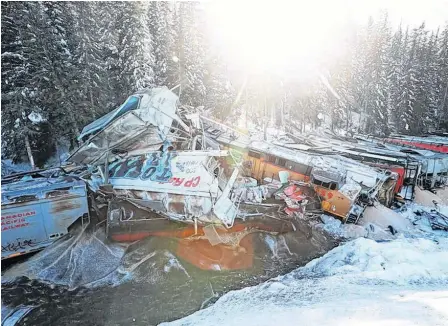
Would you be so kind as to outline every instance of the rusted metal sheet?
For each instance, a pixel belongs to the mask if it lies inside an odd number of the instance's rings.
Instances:
[[[153,236],[177,238],[204,238],[206,235],[204,231],[205,226],[201,225],[195,226],[194,225],[176,222],[168,216],[168,214],[155,211],[148,206],[144,206],[145,202],[141,202],[135,203],[130,200],[118,199],[113,199],[109,204],[107,223],[107,232],[110,239],[126,242],[139,240],[149,236]],[[262,232],[268,232],[281,233],[288,232],[294,229],[292,222],[289,218],[283,218],[279,217],[275,218],[261,215],[247,216],[244,221],[238,219],[235,223],[234,226],[228,229],[223,227],[217,229],[217,234],[232,234],[249,230],[254,230]],[[278,206],[265,208],[264,212],[273,211],[271,214],[277,214]],[[253,205],[252,210],[259,206]]]
[[[61,213],[69,211],[76,210],[82,207],[82,203],[77,196],[73,198],[64,199],[60,200],[57,200],[50,202],[50,213],[55,214]]]

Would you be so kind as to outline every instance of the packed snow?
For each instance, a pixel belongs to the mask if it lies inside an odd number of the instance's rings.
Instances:
[[[332,235],[343,239],[350,240],[363,237],[379,241],[391,240],[403,237],[424,237],[428,238],[441,237],[448,237],[448,232],[437,230],[433,230],[427,218],[422,217],[419,212],[423,211],[430,212],[434,210],[448,217],[448,207],[445,203],[445,197],[440,198],[440,197],[428,191],[416,187],[415,194],[415,202],[410,202],[398,209],[393,210],[378,203],[365,209],[363,216],[359,221],[357,225],[340,223],[341,221],[330,216],[324,215],[321,216],[322,223],[321,227]],[[445,190],[441,190],[440,193],[445,196]],[[438,205],[434,205],[433,199]]]
[[[379,204],[368,208],[358,225],[343,224],[333,217],[322,215],[322,228],[347,241],[327,254],[288,274],[281,276],[259,285],[228,293],[222,297],[212,306],[179,320],[166,324],[175,325],[290,325],[392,325],[448,325],[448,312],[445,308],[448,304],[448,232],[432,229],[428,221],[417,214],[419,210],[431,211],[435,209],[444,214],[448,214],[448,207],[440,204],[436,208],[432,202],[433,197],[421,189],[419,195],[432,205],[424,206],[420,203],[409,203],[398,209],[392,210]]]
[[[445,308],[448,303],[448,239],[444,238],[437,241],[426,239],[409,239],[405,238],[379,243],[369,239],[359,238],[334,249],[322,257],[314,260],[305,266],[285,275],[256,286],[228,293],[219,299],[213,306],[171,323],[173,325],[320,325],[444,325],[448,324],[448,312]]]

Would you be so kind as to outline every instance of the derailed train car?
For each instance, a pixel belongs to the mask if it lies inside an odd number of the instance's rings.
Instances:
[[[417,181],[419,185],[425,189],[431,190],[436,188],[443,187],[448,184],[448,157],[446,154],[446,149],[448,141],[448,137],[435,136],[421,137],[397,136],[385,139],[370,137],[357,136],[357,138],[363,140],[363,144],[370,144],[371,150],[383,152],[385,156],[394,157],[403,159],[403,157],[409,161],[416,162],[421,166],[417,172]]]
[[[1,237],[2,241],[2,260],[40,250],[48,246],[68,233],[71,226],[79,220],[88,222],[89,214],[86,186],[84,182],[70,176],[56,176],[47,171],[33,171],[2,178],[2,197],[1,201],[2,209],[1,217],[2,223]]]
[[[413,199],[414,190],[416,186],[429,190],[433,190],[445,186],[448,181],[448,155],[431,151],[392,144],[385,143],[382,139],[357,135],[355,139],[351,139],[350,142],[317,135],[309,135],[307,139],[311,143],[316,147],[312,150],[327,155],[333,153],[341,155],[361,162],[368,165],[372,166],[385,168],[398,173],[399,177],[395,191],[398,199]]]
[[[448,154],[448,137],[438,136],[429,135],[425,137],[419,136],[421,137],[398,135],[393,135],[382,140],[387,143],[414,148],[432,151],[435,152]]]
[[[232,233],[240,233],[248,229],[265,230],[271,232],[285,232],[291,228],[290,221],[265,218],[260,213],[244,220],[239,218],[241,198],[232,196],[232,189],[240,173],[239,166],[227,170],[225,163],[229,156],[229,152],[221,149],[217,143],[204,136],[201,123],[197,116],[183,114],[178,107],[178,97],[164,86],[134,94],[119,108],[85,127],[81,134],[82,145],[68,158],[69,162],[88,165],[90,171],[82,176],[96,196],[103,196],[108,206],[106,223],[109,237],[117,241],[134,241],[150,235],[169,236],[177,238],[195,237],[218,238],[219,232]]]
[[[241,160],[246,168],[246,173],[261,182],[266,178],[271,179],[278,179],[279,171],[289,171],[289,180],[303,182],[311,185],[320,199],[322,211],[335,216],[348,223],[356,223],[361,216],[366,206],[372,203],[375,198],[379,197],[384,204],[389,206],[394,198],[394,192],[398,178],[398,174],[391,171],[371,168],[355,161],[336,155],[318,155],[263,141],[253,141],[246,135],[240,134],[207,118],[208,125],[205,132]]]

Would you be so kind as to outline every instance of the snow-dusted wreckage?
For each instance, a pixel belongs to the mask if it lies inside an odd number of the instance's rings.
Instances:
[[[300,144],[292,144],[277,140],[269,142],[258,140],[256,136],[252,137],[234,131],[208,119],[204,132],[231,152],[233,156],[239,157],[247,175],[260,181],[279,179],[279,174],[287,171],[289,183],[293,186],[288,188],[284,184],[285,192],[282,196],[290,209],[296,209],[295,205],[291,205],[290,201],[295,198],[301,198],[312,189],[317,197],[321,211],[337,217],[345,223],[356,223],[362,215],[366,206],[371,205],[377,199],[386,206],[390,206],[394,198],[394,190],[397,184],[398,174],[387,170],[370,167],[355,161],[332,153],[318,154],[311,152],[311,147]],[[308,198],[313,197],[308,194]]]
[[[267,218],[259,214],[245,214],[243,219],[240,214],[242,210],[241,198],[232,196],[232,190],[238,178],[239,168],[226,169],[224,162],[229,159],[229,152],[221,149],[217,143],[205,137],[199,116],[179,107],[178,96],[165,87],[161,87],[139,92],[129,97],[122,106],[86,126],[79,137],[81,145],[66,161],[88,166],[88,170],[81,175],[95,194],[93,204],[97,210],[101,210],[101,200],[107,208],[107,230],[110,238],[117,241],[134,241],[151,235],[184,238],[192,237],[203,238],[215,243],[223,242],[221,234],[248,232],[253,229],[274,232],[285,232],[292,229],[291,222],[287,220]]]

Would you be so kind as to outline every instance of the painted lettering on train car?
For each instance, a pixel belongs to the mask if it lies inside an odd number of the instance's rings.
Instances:
[[[149,154],[132,157],[112,163],[109,169],[109,177],[113,178],[140,179],[161,182],[169,182],[172,177],[171,161],[177,156],[177,153],[173,151],[167,151],[163,152],[154,152]]]
[[[1,230],[3,231],[20,228],[26,227],[30,225],[30,223],[25,219],[28,217],[34,216],[36,215],[36,211],[32,210],[34,211],[4,215],[1,216]]]

